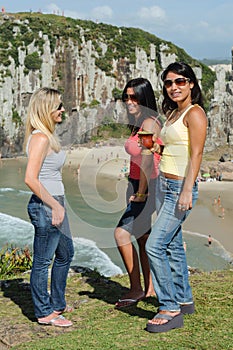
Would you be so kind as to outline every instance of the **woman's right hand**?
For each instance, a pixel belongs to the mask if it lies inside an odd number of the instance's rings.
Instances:
[[[57,226],[61,225],[64,219],[65,214],[65,210],[63,206],[58,202],[57,202],[56,206],[52,208],[52,225]]]

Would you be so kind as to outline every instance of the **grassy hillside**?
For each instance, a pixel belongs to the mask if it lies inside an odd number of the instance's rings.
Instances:
[[[125,291],[128,286],[128,279],[125,275],[112,278],[104,278],[95,272],[85,271],[77,273],[68,279],[67,294],[68,303],[75,306],[74,312],[66,316],[73,321],[73,327],[65,329],[49,326],[41,326],[36,323],[34,317],[28,281],[29,276],[20,276],[13,280],[1,281],[0,302],[1,315],[0,322],[0,349],[8,349],[10,345],[13,349],[22,350],[53,350],[57,349],[76,350],[110,350],[124,349],[188,350],[192,349],[199,350],[222,350],[233,349],[233,337],[232,333],[233,325],[232,311],[233,305],[233,270],[228,270],[209,273],[194,273],[190,278],[196,305],[196,313],[192,315],[186,315],[184,328],[160,334],[150,334],[144,329],[148,319],[153,317],[157,307],[155,298],[149,298],[142,301],[136,306],[120,311],[114,309],[114,303]]]

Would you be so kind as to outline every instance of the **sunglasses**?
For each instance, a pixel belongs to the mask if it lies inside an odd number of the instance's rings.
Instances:
[[[177,85],[175,86],[182,87],[180,86],[185,86],[188,81],[189,83],[190,79],[188,78],[177,78],[173,80],[168,79],[164,80],[164,84],[165,88],[170,88],[174,82]]]
[[[138,100],[135,94],[129,94],[125,93],[123,97],[123,101],[127,101],[130,100],[134,102],[138,102]]]
[[[57,110],[58,111],[60,111],[62,109],[63,105],[63,103],[61,102],[58,107]]]

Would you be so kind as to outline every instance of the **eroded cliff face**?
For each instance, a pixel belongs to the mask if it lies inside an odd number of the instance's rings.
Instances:
[[[6,65],[0,63],[0,146],[2,156],[10,156],[15,152],[21,152],[27,108],[31,95],[38,87],[47,86],[57,88],[61,91],[66,109],[66,117],[64,122],[57,130],[63,141],[63,145],[67,145],[87,142],[96,131],[96,127],[100,125],[105,119],[114,121],[118,123],[126,123],[124,107],[117,96],[128,80],[140,76],[147,78],[152,82],[159,105],[161,101],[161,87],[160,74],[156,68],[156,58],[158,56],[162,70],[170,63],[175,61],[177,57],[174,53],[170,53],[167,44],[161,45],[157,53],[155,45],[151,44],[148,50],[150,54],[140,47],[135,50],[135,62],[131,63],[127,57],[113,60],[110,74],[99,68],[96,63],[99,58],[104,56],[109,48],[104,42],[100,42],[101,52],[95,48],[91,40],[86,41],[80,26],[80,37],[78,41],[71,39],[64,40],[57,35],[56,40],[52,44],[48,34],[44,34],[43,29],[37,34],[43,45],[38,46],[38,39],[17,48],[17,60],[9,55],[10,64]],[[231,81],[226,83],[222,70],[217,70],[217,80],[215,84],[214,98],[212,102],[208,113],[209,125],[207,147],[212,148],[228,142],[232,144],[232,115],[233,111],[232,100],[233,85]],[[25,64],[27,56],[37,53],[41,64],[39,69],[27,69]],[[19,25],[19,20],[7,17],[1,19],[0,24],[6,21],[16,21]],[[202,74],[200,68],[194,68],[201,82]],[[24,26],[28,26],[27,20],[23,22]],[[16,25],[15,31],[16,35],[18,30]]]
[[[228,67],[219,65],[212,68],[215,70],[217,79],[214,86],[214,96],[212,100],[211,99],[210,109],[208,113],[208,132],[206,146],[210,151],[217,147],[221,145],[226,145],[233,146],[233,86],[233,81],[231,80],[226,81],[226,74],[231,75],[232,77],[231,66],[230,64]]]

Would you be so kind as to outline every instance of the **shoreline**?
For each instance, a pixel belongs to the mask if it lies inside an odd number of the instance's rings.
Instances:
[[[199,182],[199,199],[183,226],[183,230],[207,236],[210,234],[212,238],[220,242],[229,253],[233,254],[233,234],[232,230],[233,224],[233,205],[232,201],[233,195],[233,185],[231,181],[214,181],[210,182]],[[122,168],[125,164],[129,165],[129,156],[125,151],[123,145],[119,146],[102,146],[95,148],[82,147],[67,151],[67,158],[66,165],[79,168],[78,172],[85,176],[90,172],[113,178],[120,180],[124,175],[122,172]],[[213,204],[216,199],[220,196],[221,200],[220,204]]]
[[[183,226],[184,231],[188,231],[192,233],[196,233],[208,237],[209,234],[221,244],[229,253],[233,254],[233,234],[232,230],[233,224],[233,185],[231,181],[214,181],[210,182],[199,182],[199,199]],[[129,156],[125,151],[123,145],[105,145],[91,148],[81,146],[77,148],[70,149],[66,149],[67,155],[65,167],[70,167],[75,176],[81,175],[87,183],[90,178],[96,179],[98,174],[102,177],[106,177],[106,184],[104,184],[108,191],[117,192],[115,187],[125,182],[119,180],[124,179],[126,173],[122,171],[123,167],[129,166]],[[221,200],[220,205],[213,204],[220,194]],[[1,158],[2,165],[12,159],[11,158]],[[27,157],[21,156],[13,159],[23,160]],[[120,190],[125,192],[125,189]]]

